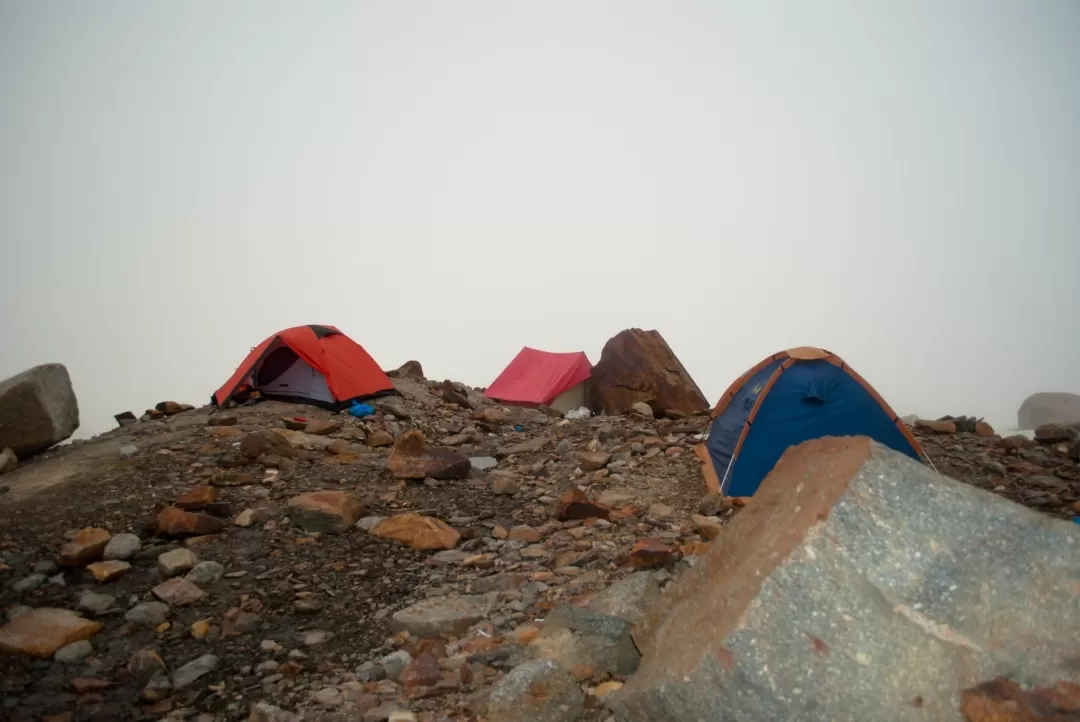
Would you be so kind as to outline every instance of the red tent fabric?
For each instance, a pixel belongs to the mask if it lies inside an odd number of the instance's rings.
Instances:
[[[220,406],[241,390],[259,390],[265,397],[291,400],[331,407],[343,407],[351,400],[394,392],[394,387],[390,379],[362,347],[335,327],[320,325],[307,325],[286,329],[268,338],[252,350],[225,384],[214,393],[213,402]]]
[[[511,403],[532,404],[549,404],[562,393],[589,379],[591,375],[591,363],[583,352],[555,353],[524,347],[484,393],[489,398]]]

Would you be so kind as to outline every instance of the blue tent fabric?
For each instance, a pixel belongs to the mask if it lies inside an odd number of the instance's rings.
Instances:
[[[846,369],[822,359],[796,361],[783,370],[760,404],[737,456],[732,463],[732,455],[758,396],[769,378],[785,360],[781,359],[769,364],[745,382],[726,409],[714,420],[705,444],[716,474],[722,481],[722,493],[731,496],[751,496],[787,448],[805,441],[826,436],[867,436],[884,445],[919,460],[919,452],[897,426],[896,419]]]

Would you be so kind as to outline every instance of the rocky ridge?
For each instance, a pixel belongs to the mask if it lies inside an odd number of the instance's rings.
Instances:
[[[499,407],[461,384],[430,383],[403,372],[394,382],[402,395],[375,400],[376,415],[361,419],[273,401],[213,414],[210,409],[183,410],[124,426],[88,443],[51,451],[3,477],[12,488],[0,501],[0,610],[9,624],[0,629],[0,696],[7,719],[386,720],[606,720],[611,716],[604,699],[617,692],[639,661],[629,633],[653,598],[699,555],[738,508],[706,495],[692,448],[707,418],[653,419],[649,407],[628,415],[566,421],[539,411]],[[963,420],[916,424],[916,433],[937,470],[1059,517],[1072,515],[1080,497],[1080,452],[1073,429],[1041,429],[1036,441],[1000,438]],[[64,466],[77,471],[60,484],[26,493],[28,480]]]

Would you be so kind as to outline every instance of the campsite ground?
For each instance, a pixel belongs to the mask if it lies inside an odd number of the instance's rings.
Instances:
[[[705,417],[665,421],[626,416],[560,421],[532,411],[504,410],[474,421],[472,411],[444,401],[421,380],[396,380],[402,395],[377,402],[378,416],[363,420],[275,402],[235,409],[233,426],[212,426],[208,408],[125,427],[35,458],[0,480],[9,490],[0,497],[0,611],[11,619],[29,607],[94,608],[102,629],[67,661],[0,655],[0,710],[10,720],[247,719],[253,702],[315,711],[329,719],[386,720],[392,709],[409,710],[420,720],[470,719],[483,709],[486,689],[526,656],[539,619],[559,603],[577,603],[639,568],[651,568],[664,584],[713,531],[692,518],[705,491],[691,447]],[[1050,447],[961,434],[919,434],[937,469],[1058,516],[1068,516],[1080,495],[1080,470]],[[342,534],[318,534],[299,528],[285,511],[290,498],[313,490],[340,490],[363,500],[363,517],[389,517],[409,512],[442,519],[462,535],[450,551],[418,550],[351,526]],[[454,445],[464,456],[495,456],[498,465],[460,480],[404,482],[386,470],[390,447],[371,445],[383,431],[395,434],[418,428],[432,444]],[[108,583],[97,582],[84,567],[56,568],[56,553],[78,528],[137,533],[142,541],[127,573]],[[394,613],[418,600],[457,594],[485,594],[487,604],[471,629],[455,628],[436,642],[393,632],[388,624]],[[151,613],[154,588],[165,580],[158,556],[182,548],[222,566],[223,577],[200,584],[206,597]],[[221,532],[182,540],[151,535],[152,510],[209,483],[217,500],[209,507],[226,522]],[[292,432],[296,461],[250,461],[239,452],[242,438],[297,416],[345,423],[328,437]],[[577,486],[616,511],[609,521],[557,520],[558,499]],[[583,668],[574,672],[587,695],[582,720],[607,719],[602,697],[619,679]],[[371,664],[401,649],[413,660],[405,670]],[[665,552],[648,558],[633,551],[645,539]],[[721,521],[737,510],[719,506]],[[590,451],[613,454],[601,463]]]

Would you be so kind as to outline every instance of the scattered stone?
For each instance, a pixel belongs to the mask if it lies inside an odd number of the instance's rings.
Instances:
[[[419,688],[436,686],[442,679],[442,671],[436,658],[431,653],[422,653],[412,661],[401,671],[399,681],[408,693],[413,693]]]
[[[166,577],[171,577],[188,572],[199,562],[198,558],[193,552],[186,548],[178,548],[163,553],[158,556],[157,560],[159,568]]]
[[[38,608],[16,617],[0,628],[0,651],[25,654],[44,659],[51,657],[58,649],[77,641],[88,639],[103,627],[101,622],[89,620],[70,610],[54,608]]]
[[[521,480],[513,476],[506,476],[500,475],[494,477],[492,481],[492,492],[497,495],[512,496],[520,491],[522,484]]]
[[[387,466],[394,478],[418,480],[428,478],[440,480],[465,478],[473,467],[468,458],[444,449],[427,447],[423,435],[420,431],[413,429],[407,432],[395,443],[393,451],[388,459]]]
[[[205,592],[193,583],[182,578],[175,577],[156,586],[151,590],[153,595],[170,606],[187,606],[198,602],[206,597]]]
[[[160,535],[179,538],[215,534],[225,528],[225,523],[220,519],[210,515],[202,513],[185,511],[173,506],[168,506],[159,510],[155,515],[154,519],[156,532]]]
[[[497,466],[498,462],[494,457],[488,456],[481,456],[479,457],[470,457],[469,461],[473,469],[483,471]]]
[[[631,574],[596,594],[588,605],[589,609],[602,614],[621,618],[635,625],[643,619],[645,611],[660,598],[660,588],[653,573],[643,571]]]
[[[217,491],[215,487],[211,486],[195,486],[190,490],[179,498],[175,503],[175,507],[189,511],[200,510],[217,500]]]
[[[384,447],[394,444],[394,437],[387,431],[380,429],[369,435],[367,441],[369,446],[374,447]]]
[[[596,471],[605,468],[611,460],[612,456],[610,453],[599,451],[590,451],[582,454],[581,467],[586,472]]]
[[[632,565],[637,568],[644,568],[658,566],[666,566],[674,563],[678,559],[679,549],[673,545],[666,544],[656,537],[648,537],[637,541],[633,546],[630,553],[630,560]]]
[[[77,608],[81,611],[89,613],[95,616],[101,616],[113,611],[116,609],[116,598],[110,595],[98,593],[88,589],[82,592],[78,601]]]
[[[654,503],[649,506],[647,510],[647,516],[653,519],[664,520],[671,518],[675,515],[675,510],[669,505],[661,503]]]
[[[114,560],[97,562],[88,565],[87,569],[92,575],[96,581],[104,583],[113,581],[126,574],[130,571],[131,567],[130,563],[124,561]]]
[[[415,360],[409,360],[396,369],[387,371],[386,375],[391,378],[400,378],[423,379],[425,378],[421,363]],[[389,402],[383,401],[380,405],[385,407]],[[403,416],[400,418],[407,418],[407,416]]]
[[[915,424],[915,428],[925,431],[941,434],[955,434],[957,431],[956,424],[951,421],[941,421],[918,419]]]
[[[1067,428],[1056,424],[1043,424],[1036,428],[1034,436],[1036,441],[1046,444],[1051,444],[1061,442],[1070,442],[1074,437],[1074,433]]]
[[[130,444],[119,447],[118,452],[122,458],[127,458],[133,456],[138,453],[139,449],[136,445]]]
[[[654,417],[654,411],[647,403],[641,402],[636,402],[630,405],[630,411],[639,414],[639,415],[650,419]]]
[[[611,511],[609,507],[599,503],[591,501],[582,490],[575,488],[564,495],[560,500],[556,515],[562,521],[593,518],[609,519]]]
[[[182,666],[173,673],[172,682],[173,688],[178,690],[186,688],[202,677],[218,669],[220,665],[220,659],[212,654],[205,654]]]
[[[102,557],[105,561],[116,560],[128,560],[141,550],[141,541],[137,535],[129,533],[120,533],[111,537],[105,546]]]
[[[316,420],[308,421],[304,429],[306,433],[318,436],[328,436],[341,430],[344,426],[344,422],[339,420]]]
[[[4,448],[0,453],[0,475],[13,471],[18,465],[18,457],[12,449],[8,448]]]
[[[327,445],[326,449],[330,453],[337,455],[342,455],[350,453],[351,449],[351,446],[349,442],[343,439],[335,439],[334,441]]]
[[[704,516],[695,514],[691,516],[691,520],[697,533],[701,535],[705,540],[710,541],[718,536],[722,528],[722,522],[717,516]]]
[[[518,525],[510,529],[508,533],[508,540],[513,541],[524,541],[530,543],[537,543],[544,537],[539,531],[532,527],[527,525]]]
[[[978,436],[986,438],[993,437],[996,435],[994,430],[991,425],[983,421],[978,421],[975,426],[975,432]]]
[[[168,605],[161,602],[152,601],[139,603],[125,614],[125,619],[130,622],[146,626],[155,627],[164,622],[167,618],[169,613],[169,609]]]
[[[451,549],[456,546],[460,538],[460,534],[444,522],[435,518],[410,513],[389,517],[370,530],[371,535],[404,543],[417,550]]]
[[[395,613],[392,617],[390,624],[395,631],[408,631],[413,637],[430,638],[437,638],[444,635],[462,635],[474,624],[486,618],[494,608],[492,604],[485,596],[453,595],[425,599]]]
[[[1011,677],[1047,681],[1075,679],[1075,641],[1080,635],[1073,582],[1080,574],[1076,524],[1052,518],[938,474],[925,465],[859,436],[810,440],[786,451],[742,512],[732,517],[708,552],[681,575],[633,633],[643,656],[641,667],[611,703],[619,720],[716,719],[719,709],[730,719],[805,719],[860,719],[880,719],[883,706],[897,710],[918,695],[921,718],[959,719],[957,686],[941,683],[962,664],[968,669],[1008,670]],[[904,649],[904,683],[897,688],[894,651]],[[1041,650],[1037,657],[1007,650],[1029,650],[1034,643]],[[756,693],[746,694],[751,679]]]
[[[489,722],[575,722],[584,712],[584,698],[575,680],[558,663],[548,660],[535,660],[519,665],[494,685],[489,696],[485,718]]]
[[[235,426],[238,422],[237,418],[234,414],[213,413],[208,420],[207,425],[213,427]]]
[[[47,582],[48,578],[46,574],[32,574],[12,584],[13,591],[18,594],[25,594],[41,587]]]
[[[81,662],[93,652],[93,647],[89,641],[84,639],[66,645],[57,650],[54,654],[53,660],[65,664],[76,664]]]
[[[81,566],[100,559],[111,536],[107,530],[100,528],[86,528],[78,531],[70,541],[62,547],[58,559],[60,564],[68,566]]]
[[[224,573],[224,568],[220,563],[213,561],[201,561],[194,565],[191,570],[185,577],[186,580],[200,587],[212,585],[220,581]]]
[[[68,371],[62,364],[52,363],[36,366],[0,382],[0,449],[10,448],[17,458],[24,460],[70,437],[79,426],[79,409]]]
[[[520,454],[535,453],[543,450],[550,440],[546,438],[539,438],[515,444],[498,449],[496,453],[496,457],[503,458]]]
[[[405,650],[399,650],[391,654],[382,657],[378,662],[385,672],[386,678],[395,681],[397,680],[401,673],[413,660],[412,656]]]
[[[265,429],[249,433],[240,442],[240,453],[249,459],[256,460],[265,454],[270,455],[276,455],[283,458],[290,459],[295,457],[296,453],[289,441],[281,434],[273,430]]]
[[[363,503],[357,497],[342,491],[327,490],[308,493],[293,498],[288,502],[287,509],[289,517],[296,525],[308,532],[336,534],[345,532],[360,518],[363,510]]]
[[[572,670],[576,667],[584,667],[592,670],[583,679],[598,674],[630,675],[635,671],[640,661],[640,655],[631,637],[632,623],[626,619],[601,613],[589,608],[566,605],[562,605],[553,610],[545,620],[542,630],[529,647],[530,654],[534,657],[556,660],[565,669]]]

